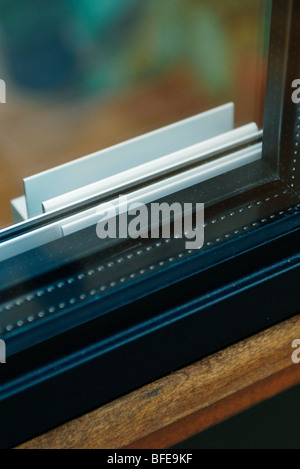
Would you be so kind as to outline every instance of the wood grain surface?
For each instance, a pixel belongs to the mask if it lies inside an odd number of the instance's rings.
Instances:
[[[19,447],[19,449],[92,449],[145,448],[154,449],[167,448],[295,385],[300,384],[300,366],[292,363],[292,342],[300,336],[300,315],[233,346],[112,402],[93,412],[71,422]]]

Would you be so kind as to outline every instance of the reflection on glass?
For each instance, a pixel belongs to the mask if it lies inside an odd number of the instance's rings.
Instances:
[[[36,173],[143,133],[230,101],[236,104],[236,125],[254,121],[262,125],[263,99],[265,84],[267,29],[265,25],[266,2],[261,0],[242,2],[238,0],[144,0],[45,0],[12,0],[0,2],[1,45],[0,50],[1,78],[6,80],[8,103],[0,108],[0,227],[11,223],[10,200],[22,194],[22,179]]]

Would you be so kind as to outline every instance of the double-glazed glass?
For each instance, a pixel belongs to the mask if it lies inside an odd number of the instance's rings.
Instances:
[[[238,1],[174,0],[157,0],[135,1],[106,0],[99,2],[95,0],[31,0],[25,3],[20,0],[11,0],[0,3],[0,24],[1,44],[0,48],[1,78],[6,82],[7,104],[0,107],[0,149],[1,179],[0,226],[5,227],[13,222],[9,201],[23,194],[22,179],[123,141],[229,102],[235,103],[235,126],[254,122],[262,127],[267,54],[268,20],[266,16],[269,1],[256,0],[247,5]]]
[[[198,269],[206,269],[231,255],[297,226],[299,205],[298,180],[298,108],[292,100],[292,79],[297,71],[297,28],[299,13],[297,2],[270,2],[258,0],[249,3],[194,0],[127,2],[68,1],[52,2],[30,1],[24,5],[15,0],[2,4],[2,50],[3,78],[6,82],[7,103],[1,107],[1,171],[3,196],[0,215],[4,226],[9,222],[9,200],[21,194],[20,182],[24,177],[27,194],[27,213],[23,222],[0,232],[1,307],[0,331],[4,338],[13,340],[12,351],[42,340],[109,311],[116,294],[120,303],[133,298],[139,285],[146,291],[165,286],[158,278],[169,279],[167,273],[174,269],[179,280],[187,261],[193,260]],[[200,250],[186,249],[185,239],[140,237],[134,238],[98,239],[95,218],[100,205],[117,200],[120,195],[139,201],[173,203],[205,206],[205,238]],[[79,164],[77,172],[72,165],[33,179],[28,177],[94,151],[206,111],[205,115],[100,154]],[[44,331],[18,343],[17,337],[41,326]],[[235,125],[232,105],[223,106],[216,111],[208,110],[232,101],[235,106]],[[86,306],[91,309],[80,314],[71,315]],[[270,35],[268,82],[266,79]],[[48,326],[59,320],[58,329]]]

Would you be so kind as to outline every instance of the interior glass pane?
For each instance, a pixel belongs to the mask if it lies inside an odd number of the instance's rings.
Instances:
[[[235,126],[255,121],[262,128],[267,59],[269,1],[255,0],[250,2],[211,0],[128,0],[45,0],[3,0],[0,4],[0,78],[6,81],[7,103],[0,108],[0,228],[12,224],[10,201],[23,194],[22,179],[123,141],[229,102],[235,103]]]
[[[123,304],[142,294],[147,294],[185,275],[188,264],[201,271],[297,226],[299,206],[297,154],[299,141],[297,106],[286,118],[282,106],[292,107],[290,83],[282,73],[296,65],[292,54],[287,54],[292,25],[296,29],[299,13],[295,5],[294,20],[290,23],[290,5],[280,0],[272,4],[268,1],[175,0],[119,1],[27,1],[11,0],[0,4],[2,78],[6,83],[7,103],[0,105],[1,226],[12,225],[10,200],[22,195],[23,177],[27,201],[24,221],[0,232],[0,334],[12,339],[32,328],[35,342],[52,335],[54,329],[46,326],[57,317],[61,320],[59,332],[74,326],[70,313],[76,313],[76,325],[86,322],[96,313],[106,314],[117,300]],[[141,235],[99,239],[99,213],[103,214],[107,205],[118,201],[119,196],[127,196],[131,202],[150,204],[159,202],[193,206],[193,216],[183,238],[176,236],[176,213],[170,223],[170,236],[143,236],[149,228],[148,224]],[[77,158],[190,117],[183,122],[77,162]],[[201,249],[188,248],[187,237],[197,229],[205,231]],[[205,215],[199,226],[195,204],[204,204]],[[21,221],[22,215],[14,201],[14,221]],[[32,178],[36,174],[68,162],[73,163]],[[45,324],[44,332],[36,334],[38,326]],[[121,227],[121,215],[116,222],[116,229]],[[86,308],[83,315],[78,314],[79,308]],[[158,218],[158,225],[164,225],[164,219]],[[282,98],[286,87],[286,101]]]

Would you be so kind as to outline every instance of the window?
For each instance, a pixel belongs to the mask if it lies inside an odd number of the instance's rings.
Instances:
[[[128,239],[98,240],[95,227],[99,218],[99,207],[125,196],[131,201],[205,204],[205,243],[200,253],[186,249],[182,240],[173,239],[169,247],[169,260],[201,255],[207,250],[274,223],[299,209],[297,157],[298,158],[298,130],[289,124],[297,122],[298,107],[291,100],[291,86],[296,70],[292,50],[287,57],[291,6],[273,5],[268,86],[262,147],[263,107],[271,20],[271,3],[258,0],[246,6],[236,2],[166,1],[163,6],[155,0],[140,3],[131,0],[126,8],[118,2],[32,2],[25,6],[16,1],[6,2],[2,6],[2,60],[8,101],[1,108],[2,125],[2,189],[4,192],[0,213],[5,224],[8,220],[8,199],[24,176],[25,198],[18,198],[11,203],[16,222],[0,232],[0,255],[3,280],[1,289],[9,299],[17,294],[12,303],[3,302],[0,326],[3,333],[20,332],[34,321],[43,322],[50,314],[48,298],[44,306],[39,299],[29,312],[18,307],[14,322],[11,307],[18,299],[18,293],[11,292],[27,282],[34,282],[34,290],[47,288],[48,274],[80,258],[92,257],[91,266],[83,271],[93,271],[99,264],[98,255],[108,263],[122,259],[122,251],[148,249],[153,254],[136,265],[128,262],[123,277],[135,280],[144,276],[150,260],[162,268],[166,263],[164,245],[140,235],[133,246]],[[72,160],[80,154],[200,112],[194,116],[83,159]],[[117,268],[108,285],[105,279],[106,273],[97,282],[105,292],[120,284]],[[27,263],[36,255],[36,271],[28,270]],[[84,284],[82,296],[89,288],[97,297],[103,292]],[[282,63],[287,62],[288,78],[282,76]],[[57,163],[72,161],[55,169],[49,169]],[[58,311],[72,308],[62,302]],[[284,105],[282,103],[283,88],[287,87]],[[48,169],[42,173],[32,176],[33,171]],[[279,115],[284,114],[281,130]],[[26,295],[33,296],[30,287]]]
[[[100,3],[95,0],[31,1],[25,6],[18,0],[1,2],[1,79],[5,79],[8,96],[7,106],[1,106],[1,192],[0,225],[4,228],[12,223],[10,201],[21,195],[23,179],[86,155],[230,102],[235,104],[235,127],[254,122],[262,128],[268,29],[265,13],[269,2],[257,0],[246,6],[234,1],[175,0],[165,0],[163,7],[159,0],[136,1],[130,0],[125,8],[120,0],[105,0]]]
[[[7,364],[14,363],[15,371],[7,367],[1,378],[7,389],[16,377],[22,383],[28,370],[31,391],[36,393],[35,374],[50,380],[52,365],[68,390],[72,380],[62,370],[93,379],[81,367],[81,357],[106,369],[115,366],[119,372],[114,388],[111,377],[97,398],[84,389],[92,399],[74,410],[71,397],[59,419],[67,419],[184,364],[295,314],[300,308],[294,281],[298,279],[299,177],[299,113],[297,81],[299,2],[253,0],[249,5],[234,1],[204,0],[128,1],[95,1],[19,2],[15,0],[1,4],[1,60],[6,90],[6,104],[1,105],[1,167],[2,189],[0,247],[0,334],[7,344]],[[149,225],[136,237],[99,238],[96,226],[100,217],[122,196],[115,221],[115,229],[120,228],[122,216],[128,212],[123,197],[140,207],[160,203],[170,208],[171,237],[149,237]],[[199,229],[196,205],[204,205],[204,241],[199,249],[186,248],[186,238],[176,237],[177,216],[173,205],[194,207],[187,236]],[[50,409],[41,408],[47,428],[55,423]],[[11,223],[8,207],[11,199],[16,224]],[[33,419],[30,435],[40,425]],[[15,394],[23,395],[21,383]],[[20,186],[24,178],[25,197]],[[129,356],[135,365],[128,368]],[[157,221],[164,227],[164,216]]]

